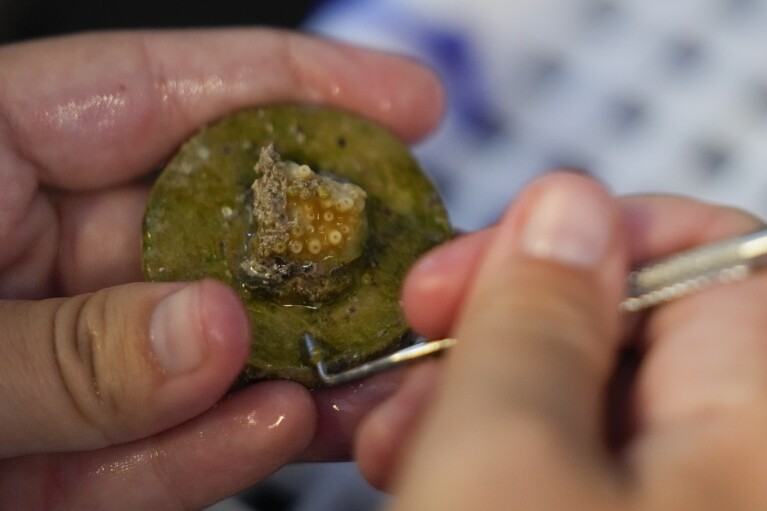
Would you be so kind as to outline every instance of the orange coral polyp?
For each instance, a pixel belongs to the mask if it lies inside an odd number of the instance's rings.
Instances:
[[[243,268],[251,275],[263,274],[262,268],[299,263],[323,263],[315,266],[321,272],[342,266],[356,259],[363,253],[365,242],[369,234],[365,209],[366,191],[352,183],[339,181],[330,176],[317,174],[308,165],[282,159],[271,145],[262,149],[260,158],[255,167],[258,177],[252,185],[254,196],[253,214],[257,228],[253,240],[253,256],[245,261]],[[281,269],[275,273],[286,273]]]
[[[294,241],[302,244],[303,250],[292,253],[295,259],[310,261],[318,261],[331,257],[350,260],[359,255],[364,239],[365,222],[364,211],[364,199],[358,198],[352,207],[343,212],[338,211],[331,205],[316,195],[305,200],[299,196],[288,198],[286,210],[289,218],[294,224],[289,234],[289,243]]]

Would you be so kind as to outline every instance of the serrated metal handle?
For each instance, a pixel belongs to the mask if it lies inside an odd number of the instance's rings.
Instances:
[[[677,299],[715,284],[739,281],[747,277],[751,270],[767,262],[767,230],[761,230],[744,236],[729,239],[678,253],[639,268],[631,273],[628,278],[628,295],[621,305],[622,310],[633,312],[648,308],[662,303]]]

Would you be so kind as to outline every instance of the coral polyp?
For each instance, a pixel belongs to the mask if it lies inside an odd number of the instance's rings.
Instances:
[[[271,145],[262,149],[254,169],[256,178],[252,185],[253,199],[253,227],[245,257],[240,267],[246,275],[242,283],[257,294],[290,304],[316,305],[333,298],[353,282],[348,278],[339,278],[338,270],[361,256],[369,233],[365,206],[366,192],[355,184],[315,173],[308,165],[282,159]]]
[[[365,208],[366,191],[354,184],[337,180],[330,176],[318,175],[307,165],[281,159],[272,146],[263,149],[254,170],[257,176],[252,186],[254,196],[253,215],[257,225],[256,231],[251,241],[252,250],[261,264],[265,259],[278,258],[285,252],[285,246],[291,247],[294,261],[325,262],[336,267],[360,256],[369,231]]]

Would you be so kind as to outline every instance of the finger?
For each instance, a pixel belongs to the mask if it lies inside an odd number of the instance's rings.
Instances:
[[[268,382],[247,388],[225,399],[205,414],[176,428],[149,439],[95,451],[63,454],[29,456],[0,462],[0,499],[10,509],[109,509],[113,510],[160,509],[200,509],[252,485],[294,458],[309,443],[314,431],[314,405],[307,390],[297,384],[286,382]]]
[[[664,195],[646,195],[642,196],[631,196],[620,199],[630,234],[629,238],[632,260],[635,264],[665,256],[671,253],[742,233],[757,227],[759,223],[753,216],[741,210],[704,203],[696,199]]]
[[[345,461],[351,459],[352,451],[352,443],[360,423],[371,411],[397,391],[402,382],[404,369],[396,369],[366,379],[360,382],[355,382],[337,387],[315,390],[312,394],[317,411],[316,424],[316,432],[311,443],[301,455],[299,461],[307,462],[326,461]]]
[[[88,34],[8,46],[0,49],[0,66],[3,70],[0,125],[7,153],[4,158],[20,169],[30,167],[44,184],[69,189],[87,189],[122,182],[144,173],[161,162],[180,141],[202,125],[230,111],[250,105],[289,101],[326,104],[356,112],[382,124],[407,141],[419,138],[432,129],[440,115],[443,96],[434,74],[411,61],[312,37],[273,30],[253,30],[146,32]]]
[[[39,192],[26,211],[13,212],[18,221],[11,226],[7,238],[0,234],[0,298],[15,298],[36,299],[60,295],[71,296],[144,279],[141,267],[142,219],[149,187],[144,183],[75,194],[61,193],[52,197]]]
[[[56,206],[59,216],[59,225],[60,240],[58,244],[56,266],[57,285],[62,293],[67,296],[91,292],[117,285],[144,280],[141,265],[142,219],[149,187],[142,185],[133,185],[108,189],[94,193],[84,193],[73,196],[66,194],[57,199]]]
[[[385,491],[390,489],[392,476],[397,472],[402,458],[423,415],[439,384],[441,373],[441,363],[435,360],[421,362],[409,370],[404,380],[395,393],[369,413],[359,426],[355,441],[354,455],[361,473],[368,483],[377,488]]]
[[[760,401],[767,384],[767,347],[763,340],[763,331],[767,324],[764,314],[763,301],[767,288],[767,276],[759,272],[745,281],[722,286],[715,286],[658,308],[647,320],[645,338],[650,342],[637,389],[639,413],[642,421],[641,428],[647,431],[662,429],[666,426],[688,421],[700,414],[751,405],[750,400]],[[646,219],[647,234],[637,239],[637,252],[654,258],[678,246],[696,245],[746,233],[762,225],[758,219],[741,211],[681,200],[654,201],[638,200],[631,206]],[[674,212],[674,222],[662,221],[659,216],[665,212]]]
[[[599,416],[599,391],[611,366],[618,324],[617,304],[622,294],[624,265],[623,240],[618,231],[621,215],[617,205],[598,184],[582,176],[559,174],[542,179],[525,194],[500,226],[485,254],[455,330],[463,354],[455,356],[462,375],[482,386],[492,382],[517,393],[523,381],[532,406],[551,405],[551,412],[572,414],[567,422],[598,434],[600,425],[592,422]],[[571,389],[564,404],[561,389]],[[574,399],[572,392],[582,391],[581,399]],[[499,396],[494,391],[488,399]]]
[[[477,232],[463,235],[434,249],[418,261],[409,272],[403,286],[402,298],[406,319],[413,328],[422,335],[432,338],[445,337],[451,328],[466,295],[466,291],[475,274],[482,256],[494,234],[494,229],[490,228]]]
[[[706,352],[704,339],[690,339],[688,345],[666,342],[666,332],[683,331],[703,322],[707,323],[700,332],[717,332],[724,328],[734,328],[732,323],[705,312],[710,300],[725,300],[722,304],[710,310],[731,311],[735,303],[743,325],[753,325],[754,320],[760,321],[761,315],[758,310],[750,310],[750,302],[736,299],[746,286],[737,286],[720,289],[711,289],[660,308],[651,316],[646,324],[649,335],[645,335],[645,339],[662,339],[660,342],[653,340],[651,355],[641,374],[638,396],[639,410],[629,411],[632,416],[641,418],[643,425],[633,424],[633,428],[645,429],[650,424],[659,424],[668,413],[686,415],[695,400],[681,395],[692,389],[702,404],[719,398],[707,386],[694,383],[688,378],[690,369],[696,378],[712,384],[717,379],[709,379],[708,372],[720,370],[725,366],[719,363],[731,357],[743,358],[742,354],[728,346],[720,359],[702,363],[697,357]],[[623,198],[622,203],[630,226],[632,257],[635,261],[653,260],[671,253],[751,231],[761,224],[759,220],[743,211],[700,202],[692,199],[668,196],[638,196]],[[672,381],[688,381],[685,385],[667,385]],[[665,356],[666,351],[678,351],[678,356]],[[689,350],[689,356],[681,358],[682,350]]]
[[[5,411],[0,421],[0,458],[26,453],[90,449],[143,437],[175,425],[200,413],[212,405],[223,395],[243,366],[251,338],[247,317],[234,291],[213,280],[190,284],[133,284],[66,299],[53,299],[37,302],[0,302],[0,408]]]
[[[749,474],[760,474],[766,471],[764,431],[767,426],[767,348],[762,335],[767,324],[763,307],[767,284],[764,274],[756,274],[744,282],[712,287],[655,309],[646,320],[643,334],[645,352],[634,389],[632,415],[635,419],[633,434],[626,446],[626,456],[642,487],[648,490],[645,500],[649,508],[660,507],[660,503],[685,496],[683,507],[692,509],[707,507],[714,501],[710,490],[716,488],[716,501],[744,509],[763,506],[765,495]],[[745,233],[760,226],[760,221],[744,212],[677,198],[644,198],[627,200],[635,222],[634,253],[641,259],[652,259],[672,251]],[[723,472],[716,468],[724,466],[734,468]]]
[[[432,508],[450,505],[454,500],[482,502],[489,490],[512,507],[522,506],[533,497],[540,499],[540,509],[553,509],[557,501],[593,503],[612,494],[612,485],[595,485],[594,480],[605,481],[603,422],[604,393],[617,350],[619,319],[617,309],[623,289],[626,256],[620,232],[621,214],[617,205],[599,185],[581,175],[555,174],[542,179],[525,192],[500,225],[484,256],[453,334],[460,340],[447,361],[444,383],[415,445],[404,474],[404,508],[425,508],[420,498],[432,488]],[[535,491],[535,480],[545,481],[549,492]]]
[[[28,299],[41,298],[55,295],[56,289],[55,278],[60,235],[55,211],[50,202],[41,194],[29,193],[29,203],[19,204],[13,199],[3,202],[4,194],[15,185],[4,179],[3,170],[0,171],[0,210],[0,267],[0,298],[23,298]]]

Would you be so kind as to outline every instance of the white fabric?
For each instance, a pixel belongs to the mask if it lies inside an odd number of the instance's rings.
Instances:
[[[745,208],[763,216],[767,213],[767,3],[761,0],[400,0],[345,0],[322,10],[309,24],[310,29],[334,37],[413,55],[434,66],[449,87],[449,117],[436,135],[415,150],[443,191],[454,223],[463,228],[477,228],[493,221],[523,184],[533,176],[557,165],[582,167],[600,178],[618,193],[675,192]]]

